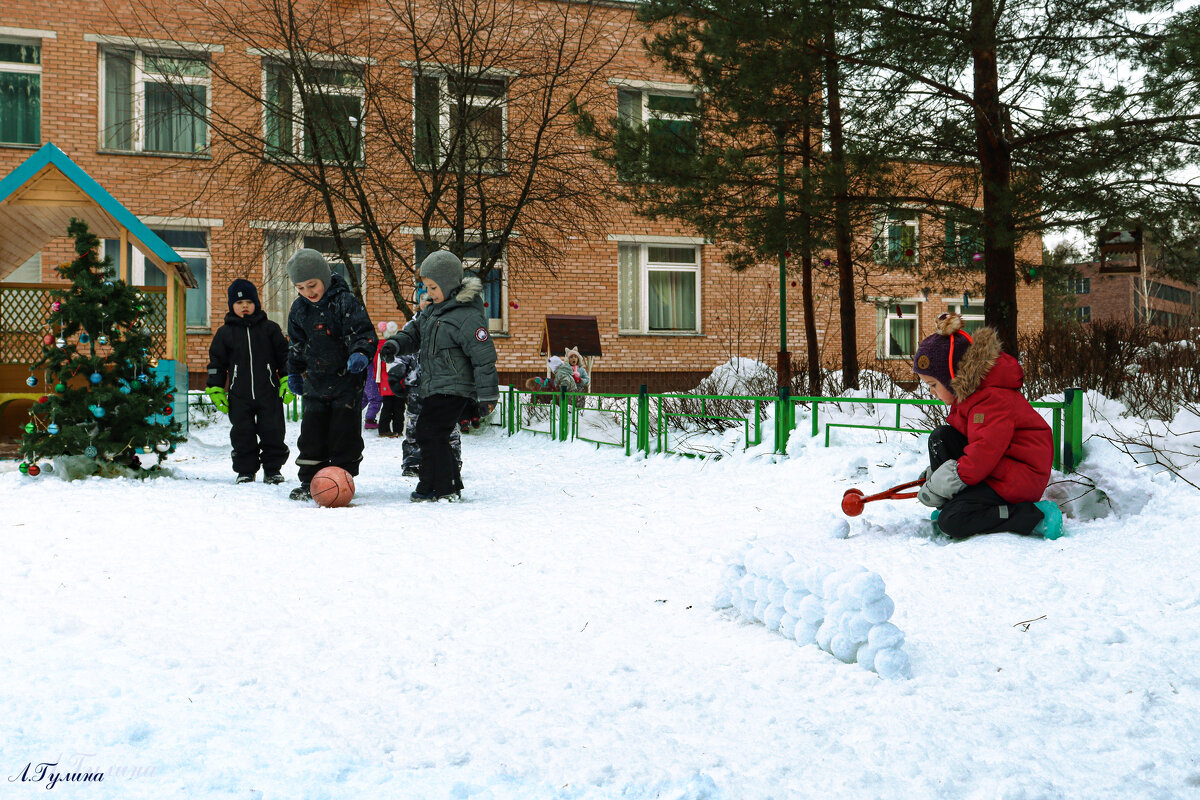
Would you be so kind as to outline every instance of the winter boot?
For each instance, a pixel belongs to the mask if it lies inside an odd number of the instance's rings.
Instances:
[[[419,468],[413,466],[403,468],[402,476],[407,477],[419,477]]]
[[[1055,540],[1063,536],[1063,518],[1061,510],[1055,502],[1048,500],[1042,500],[1035,503],[1036,507],[1043,513],[1043,519],[1034,529],[1032,533],[1048,540]]]
[[[313,499],[308,484],[302,484],[291,491],[289,495],[289,499],[299,501],[305,501]]]
[[[940,509],[934,509],[930,515],[932,531],[936,534],[941,534],[942,532],[937,523],[937,521],[940,515]]]
[[[244,484],[251,483],[255,481],[255,474],[239,474],[236,479],[236,484]]]
[[[285,482],[285,478],[278,472],[264,474],[263,482],[266,484],[271,485],[278,485]]]
[[[367,430],[378,429],[378,423],[376,419],[367,418],[364,427]]]

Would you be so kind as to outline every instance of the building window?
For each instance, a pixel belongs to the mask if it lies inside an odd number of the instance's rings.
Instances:
[[[919,226],[917,210],[900,208],[876,212],[874,224],[873,255],[875,263],[891,266],[913,266],[919,262]]]
[[[269,60],[264,63],[264,130],[267,156],[274,158],[288,158],[344,164],[362,163],[362,147],[364,92],[361,69],[324,65],[306,67],[297,80],[297,71],[289,64]]]
[[[103,52],[101,125],[103,148],[123,151],[189,154],[207,153],[209,144],[207,114],[211,80],[207,60],[200,58],[170,54],[108,49]]]
[[[695,150],[696,118],[699,108],[699,101],[694,91],[686,88],[676,92],[648,91],[624,88],[617,92],[618,121],[629,129],[644,129],[647,134],[645,151],[628,157],[627,162],[618,168],[618,178],[629,181],[637,172],[646,170],[652,173],[656,165],[670,164],[671,159],[689,155]]]
[[[624,333],[699,333],[699,248],[694,246],[643,244],[619,244],[618,251],[619,328]]]
[[[466,78],[437,74],[415,74],[414,79],[414,162],[418,167],[435,168],[445,164],[455,166],[461,162],[468,172],[503,172],[505,165],[507,118],[507,84],[504,78],[477,75]]]
[[[186,262],[198,284],[197,288],[187,288],[185,297],[187,309],[186,324],[189,329],[209,329],[209,262],[208,231],[204,229],[164,229],[153,231]],[[130,268],[130,284],[136,286],[165,287],[167,283],[165,274],[151,261],[147,260],[141,251],[128,244],[127,257]],[[104,254],[112,259],[114,275],[119,267],[119,240],[105,239],[104,244]]]
[[[340,275],[351,287],[356,282],[361,282],[364,268],[362,242],[360,238],[343,236],[342,241],[349,256],[354,273],[354,280],[348,276],[344,260],[337,251],[334,237],[330,235],[289,231],[265,231],[264,236],[264,272],[261,284],[260,301],[269,318],[275,321],[286,331],[288,313],[298,293],[286,270],[286,262],[300,248],[314,249],[322,253],[334,274]]]
[[[1146,288],[1149,297],[1161,299],[1170,302],[1190,306],[1193,300],[1193,296],[1192,292],[1155,281],[1147,281]]]
[[[484,253],[482,245],[478,243],[470,245],[462,258],[464,270],[480,278],[483,284],[483,300],[488,321],[489,331],[502,333],[507,331],[507,271],[502,246],[493,242],[488,244],[489,260],[492,264],[486,275],[480,273]],[[415,265],[419,265],[431,251],[425,241],[417,239],[415,243]]]
[[[1159,309],[1151,309],[1150,312],[1149,324],[1159,326],[1171,328],[1180,327],[1185,324],[1188,318],[1184,315]]]
[[[41,103],[41,44],[0,39],[0,144],[21,144],[36,145],[41,143],[40,121]]]
[[[980,298],[976,300],[972,300],[969,305],[965,305],[957,303],[951,303],[947,305],[947,311],[957,314],[962,318],[962,330],[972,335],[978,328],[983,327],[985,323],[984,304],[984,299]]]
[[[1078,294],[1090,294],[1090,278],[1076,276],[1068,280],[1068,291]]]
[[[945,264],[962,268],[978,266],[981,260],[976,256],[982,256],[983,245],[978,218],[962,212],[948,214],[945,221]],[[914,232],[913,240],[915,243],[916,237]]]
[[[1081,306],[1068,310],[1069,315],[1077,322],[1082,323],[1091,323],[1091,310],[1090,306]]]
[[[888,303],[877,306],[878,345],[876,354],[881,358],[911,358],[916,352],[917,316],[918,306],[914,303]]]

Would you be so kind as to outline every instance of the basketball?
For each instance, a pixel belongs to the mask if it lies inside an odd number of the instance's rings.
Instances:
[[[330,466],[319,470],[312,478],[309,489],[313,499],[319,506],[335,508],[347,506],[354,496],[355,490],[353,478],[349,473],[340,467]]]

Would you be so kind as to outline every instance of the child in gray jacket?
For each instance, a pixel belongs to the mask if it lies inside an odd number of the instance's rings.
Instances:
[[[406,324],[400,332],[385,342],[379,353],[388,361],[399,355],[418,352],[421,375],[419,390],[422,406],[414,435],[422,453],[418,485],[409,497],[414,502],[460,499],[463,486],[459,466],[452,449],[451,434],[468,402],[476,401],[482,417],[491,411],[499,397],[495,347],[488,332],[482,297],[482,282],[476,277],[464,275],[461,260],[450,251],[438,250],[426,257],[420,267],[420,276],[432,303]]]

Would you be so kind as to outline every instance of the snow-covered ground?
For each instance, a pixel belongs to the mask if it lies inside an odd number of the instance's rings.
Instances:
[[[0,759],[7,797],[43,797],[52,773],[105,772],[100,783],[57,783],[53,797],[127,798],[636,798],[748,800],[759,798],[1180,798],[1200,795],[1200,494],[1166,472],[1141,469],[1109,444],[1094,440],[1080,472],[1103,489],[1068,506],[1067,537],[1051,542],[1002,534],[953,543],[930,536],[926,511],[912,500],[870,503],[841,539],[839,500],[851,485],[870,493],[917,476],[924,459],[918,437],[843,432],[828,449],[798,433],[782,462],[761,448],[722,459],[626,458],[620,450],[494,431],[464,438],[466,503],[409,504],[413,480],[400,477],[400,441],[370,438],[354,504],[334,511],[288,501],[287,486],[233,486],[225,424],[199,429],[171,460],[176,477],[150,481],[30,479],[5,464],[0,487],[7,506],[0,527]],[[885,579],[913,678],[891,681],[713,606],[726,567],[753,549],[838,568],[863,566]],[[1058,497],[1082,495],[1085,488],[1056,473]]]

